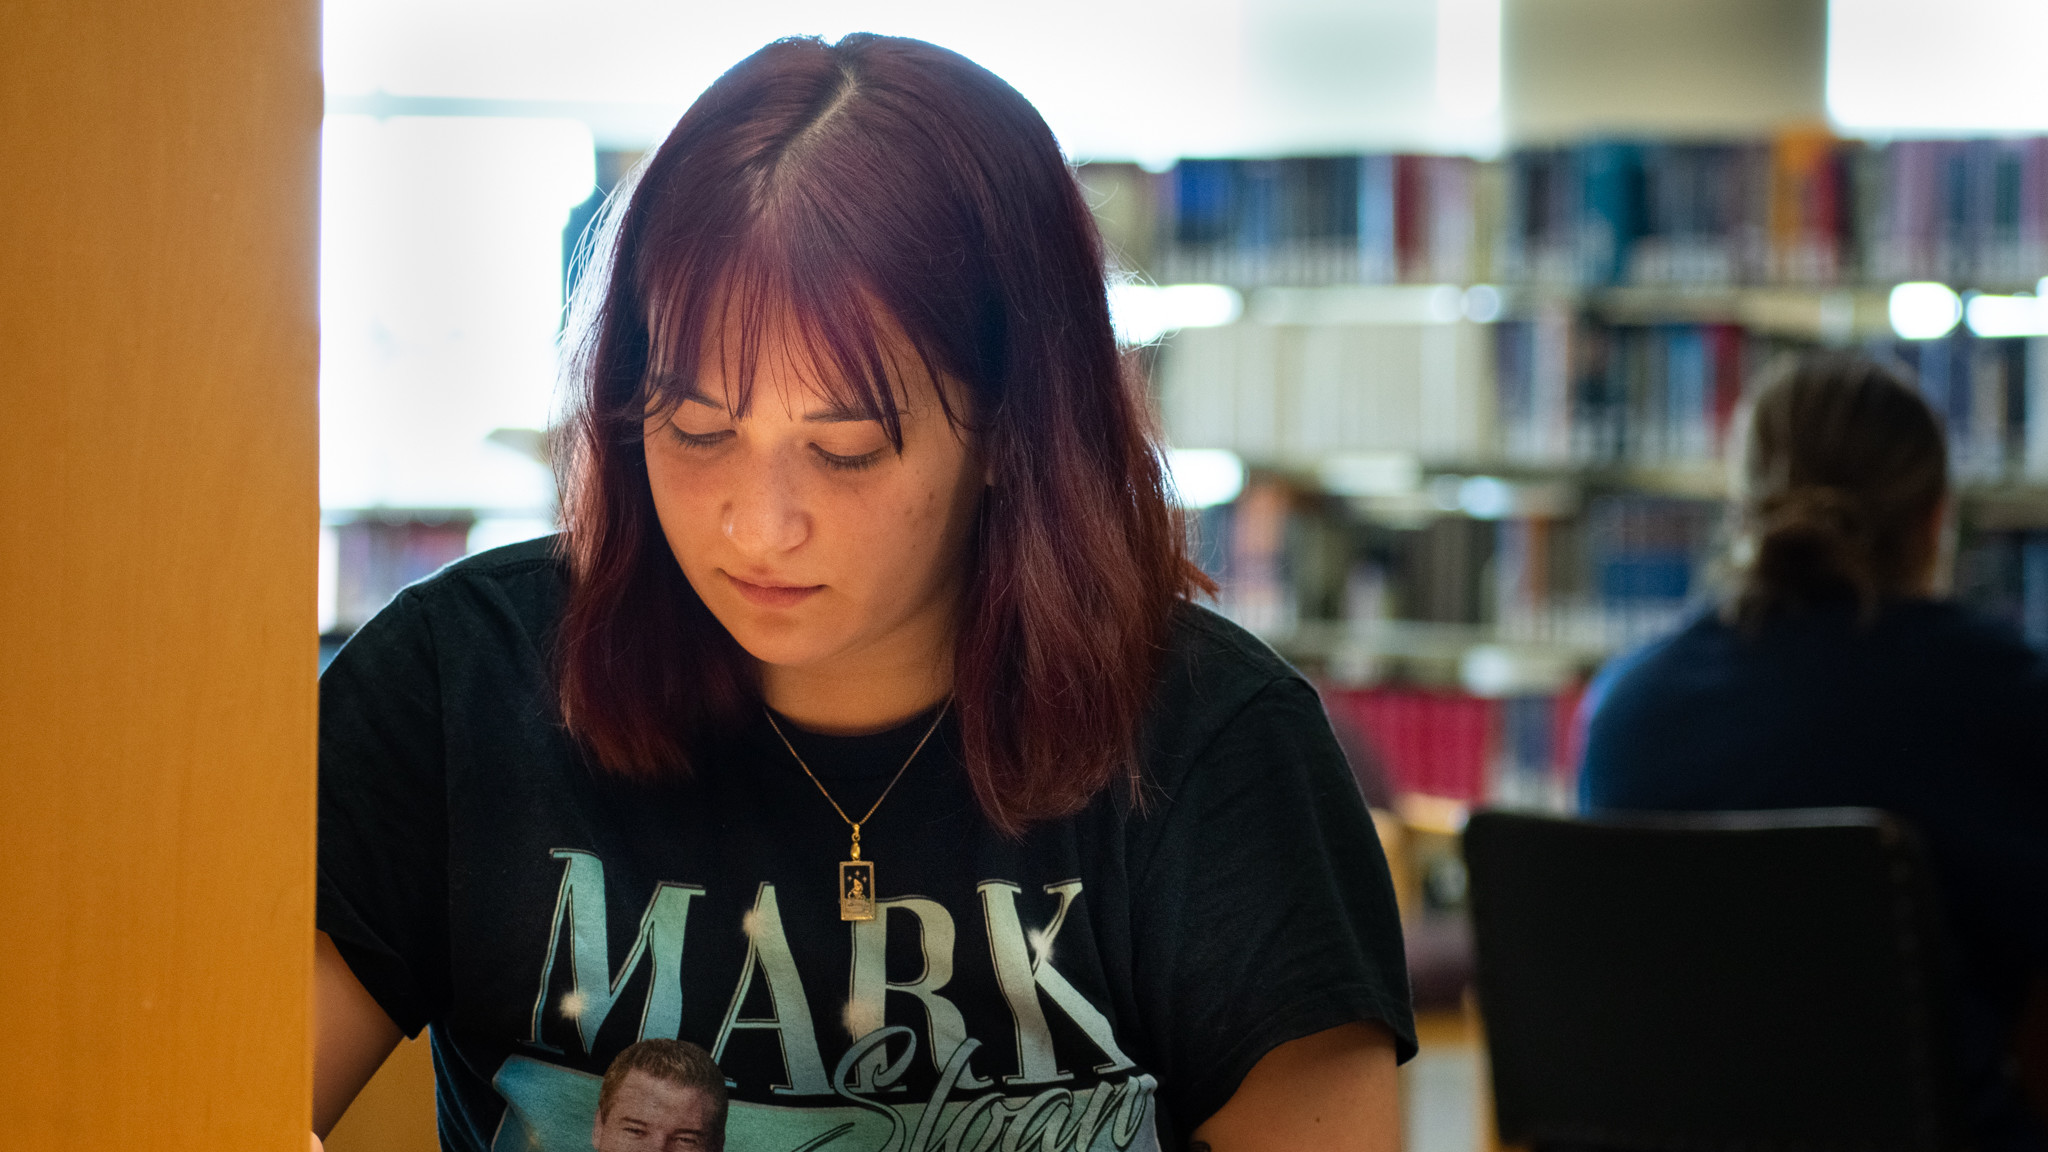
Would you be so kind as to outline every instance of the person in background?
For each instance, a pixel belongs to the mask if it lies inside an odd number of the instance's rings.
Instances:
[[[1984,1149],[2040,1149],[2043,1129],[2023,1103],[2011,1054],[2023,1003],[2048,958],[2048,664],[2013,633],[1937,596],[1940,544],[1950,493],[1943,431],[1932,410],[1900,375],[1866,356],[1832,353],[1807,357],[1758,395],[1751,413],[1739,483],[1735,561],[1740,585],[1718,610],[1604,669],[1590,690],[1580,798],[1587,810],[1722,810],[1863,806],[1888,810],[1915,824],[1927,843],[1960,963],[1958,1058],[1975,1130]]]
[[[595,1152],[670,1152],[681,1149],[723,1152],[728,1092],[723,1074],[702,1047],[684,1041],[656,1038],[629,1044],[613,1061],[603,1078],[590,1141]]]

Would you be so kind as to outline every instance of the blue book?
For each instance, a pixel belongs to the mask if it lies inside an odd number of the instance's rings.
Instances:
[[[1698,326],[1680,325],[1665,329],[1666,445],[1669,455],[1680,460],[1702,460],[1710,455],[1712,416],[1711,410],[1712,378],[1704,332]]]
[[[1214,245],[1231,241],[1235,214],[1232,194],[1231,161],[1208,159],[1181,160],[1174,170],[1174,240],[1181,245]]]
[[[1356,223],[1360,280],[1369,283],[1392,282],[1398,276],[1395,198],[1395,157],[1383,154],[1363,155],[1358,160]]]
[[[1282,162],[1275,160],[1243,160],[1234,162],[1234,190],[1233,203],[1235,219],[1234,240],[1240,251],[1259,251],[1271,248],[1289,234],[1285,216],[1286,198],[1282,184],[1283,172]]]
[[[1642,145],[1629,142],[1609,141],[1590,143],[1579,149],[1581,196],[1578,236],[1579,279],[1587,285],[1621,284],[1627,277],[1631,246],[1644,230],[1646,214]]]

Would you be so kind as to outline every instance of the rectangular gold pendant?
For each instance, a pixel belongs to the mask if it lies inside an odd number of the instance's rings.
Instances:
[[[839,867],[840,912],[842,921],[868,921],[875,919],[874,867],[871,861],[843,861]]]

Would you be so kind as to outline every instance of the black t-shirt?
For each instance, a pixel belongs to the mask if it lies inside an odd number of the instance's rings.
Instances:
[[[1956,1009],[1963,1074],[1973,1090],[1973,1120],[1986,1148],[2043,1147],[2038,1127],[2028,1134],[2016,1087],[2001,1067],[2029,977],[2048,963],[2048,663],[2007,630],[1947,602],[1910,601],[1893,604],[1865,628],[1847,603],[1773,618],[1749,636],[1710,614],[1606,668],[1594,682],[1580,788],[1588,808],[1686,810],[1867,806],[1893,811],[1916,824],[1927,844],[1960,964]]]
[[[956,729],[947,718],[861,834],[881,912],[872,922],[841,921],[838,862],[847,859],[848,829],[763,721],[687,780],[635,785],[597,771],[558,724],[547,654],[566,580],[547,540],[483,553],[405,591],[346,645],[321,679],[319,923],[376,1001],[410,1035],[431,1023],[445,1148],[587,1150],[600,1077],[617,1052],[640,1037],[679,1036],[710,1049],[733,1084],[730,1149],[946,1149],[994,1146],[1102,1150],[1180,1146],[1276,1044],[1355,1020],[1384,1023],[1404,1059],[1415,1050],[1400,935],[1388,871],[1367,813],[1311,686],[1253,638],[1204,609],[1183,610],[1142,738],[1148,801],[1136,812],[1112,788],[1081,813],[1007,840],[983,819],[960,767]],[[889,732],[845,739],[783,729],[842,807],[864,813],[932,722],[930,713]]]

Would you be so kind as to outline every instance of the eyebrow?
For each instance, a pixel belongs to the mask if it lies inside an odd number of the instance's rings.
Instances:
[[[877,417],[862,409],[843,405],[835,405],[830,407],[809,412],[804,415],[805,422],[822,423],[837,423],[877,421]]]
[[[622,1123],[638,1125],[644,1127],[652,1127],[656,1126],[656,1121],[639,1117],[628,1113],[620,1117]],[[684,1132],[701,1132],[705,1129],[688,1126],[684,1126],[674,1130]]]
[[[878,417],[858,407],[841,404],[835,404],[827,407],[807,412],[802,419],[809,423],[840,423],[877,421]],[[722,413],[727,413],[726,405],[694,389],[683,396],[683,401],[696,403]]]
[[[640,1134],[656,1130],[659,1126],[655,1121],[642,1119],[628,1115],[621,1120],[622,1124],[640,1129]],[[691,1135],[702,1137],[708,1134],[710,1128],[685,1125],[668,1130],[670,1135]]]

